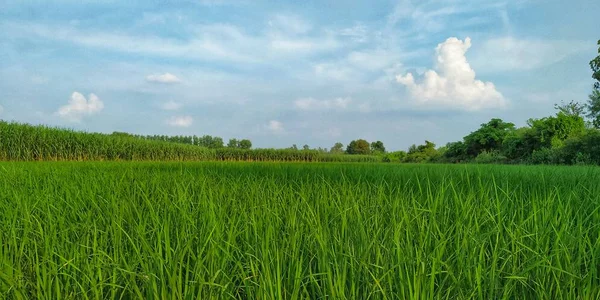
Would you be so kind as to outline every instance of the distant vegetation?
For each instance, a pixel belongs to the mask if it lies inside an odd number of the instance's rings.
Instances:
[[[557,114],[543,118],[527,120],[527,126],[516,128],[514,124],[495,117],[460,140],[438,148],[433,142],[427,140],[421,145],[413,145],[406,151],[387,152],[382,140],[369,143],[366,139],[351,140],[346,147],[338,141],[329,149],[320,148],[312,149],[306,144],[300,149],[295,145],[285,149],[252,149],[252,142],[247,139],[230,139],[226,145],[222,138],[208,135],[194,136],[135,135],[122,132],[115,132],[111,134],[87,133],[69,130],[0,121],[0,160],[112,160],[189,161],[212,160],[241,161],[299,161],[308,162],[319,161],[428,163],[499,163],[522,164],[600,164],[600,40],[597,58],[589,62],[595,82],[587,103],[573,101],[556,104]]]

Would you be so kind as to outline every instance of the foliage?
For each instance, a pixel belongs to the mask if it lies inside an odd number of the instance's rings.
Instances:
[[[371,143],[371,151],[374,151],[372,152],[382,154],[386,152],[386,149],[383,143],[384,142],[378,141]]]
[[[593,59],[589,63],[593,73],[591,78],[595,79],[594,87],[597,91],[598,90],[600,89],[600,40],[598,40],[598,47],[599,45],[598,52],[598,56]]]
[[[347,147],[346,152],[348,154],[361,154],[363,155],[370,154],[371,150],[370,145],[366,140],[362,139],[357,139],[359,140],[354,140],[349,143]]]
[[[499,151],[491,151],[493,152],[482,151],[474,160],[474,162],[480,164],[492,164],[505,163],[507,160],[506,156],[502,155]]]
[[[340,154],[344,152],[343,148],[343,144],[339,142],[336,142],[332,148],[331,146],[330,153],[335,154]]]
[[[426,140],[425,144],[417,146],[413,144],[409,149],[408,153],[404,159],[404,162],[415,163],[421,163],[433,161],[439,157],[439,154],[435,147],[435,144],[431,142]]]
[[[582,117],[585,113],[586,109],[585,105],[578,102],[576,102],[572,100],[568,103],[561,102],[561,104],[555,104],[554,108],[560,112],[558,113],[562,113],[568,116],[573,116]]]
[[[505,137],[512,131],[514,130],[514,124],[505,122],[495,117],[485,124],[481,124],[481,128],[464,137],[464,142],[466,149],[466,154],[472,157],[474,157],[484,151],[488,152],[500,150]]]
[[[250,140],[246,139],[243,139],[239,141],[238,148],[242,149],[246,149],[247,150],[252,148],[252,144]]]
[[[455,163],[467,161],[469,158],[467,154],[467,146],[461,141],[457,141],[459,142],[454,142],[446,144],[446,150],[443,155],[444,160],[448,162]]]
[[[586,106],[588,111],[587,117],[591,119],[592,120],[592,124],[595,128],[600,129],[600,90],[596,89],[591,92],[588,98],[588,101]]]

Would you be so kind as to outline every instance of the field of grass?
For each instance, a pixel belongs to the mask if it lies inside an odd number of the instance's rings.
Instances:
[[[245,163],[32,162],[4,162],[0,164],[0,299],[11,299],[443,299],[598,299],[600,295],[600,169],[591,167],[351,164]]]

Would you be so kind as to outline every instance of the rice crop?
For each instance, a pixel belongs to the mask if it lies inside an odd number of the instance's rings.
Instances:
[[[584,167],[453,165],[334,164],[209,162],[193,163],[114,162],[1,162],[0,167],[0,299],[598,299],[600,295],[599,265],[600,255],[600,168]]]

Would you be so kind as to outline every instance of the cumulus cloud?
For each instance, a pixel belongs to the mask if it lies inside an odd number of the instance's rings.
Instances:
[[[172,100],[169,100],[169,101],[162,104],[161,107],[164,110],[177,110],[181,108],[182,106],[182,104]]]
[[[166,121],[167,125],[175,127],[190,127],[193,123],[193,118],[190,116],[174,116]]]
[[[170,84],[177,83],[181,82],[181,80],[176,76],[170,73],[166,73],[162,74],[156,74],[148,75],[145,80],[149,82]]]
[[[294,105],[297,109],[304,110],[323,110],[340,109],[346,109],[351,101],[349,98],[338,98],[327,100],[318,100],[314,98],[310,97],[308,98],[304,98],[298,99],[294,101]]]
[[[75,91],[72,94],[67,105],[60,107],[57,113],[60,117],[68,120],[76,122],[80,122],[84,117],[96,114],[103,110],[104,104],[94,93],[90,94],[87,99],[80,93]]]
[[[435,70],[426,70],[422,83],[417,83],[412,73],[396,76],[397,82],[406,86],[414,99],[420,104],[444,106],[467,110],[478,110],[486,108],[494,108],[506,106],[506,101],[501,93],[497,91],[493,83],[476,80],[474,71],[471,67],[465,55],[467,51],[471,46],[471,39],[467,37],[464,41],[451,37],[436,47],[436,61]]]
[[[266,126],[266,128],[270,131],[274,133],[283,133],[285,130],[282,122],[275,120],[271,120]]]

